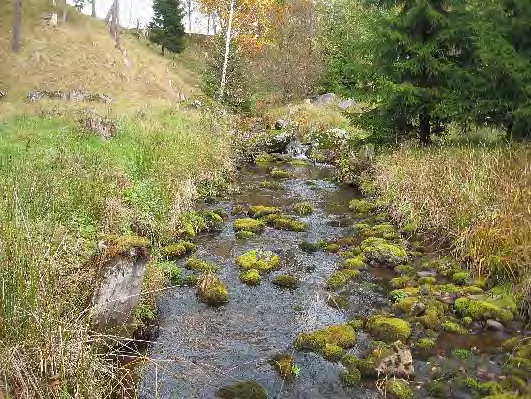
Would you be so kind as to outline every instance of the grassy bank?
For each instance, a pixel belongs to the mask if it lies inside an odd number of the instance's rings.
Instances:
[[[0,214],[0,278],[2,288],[0,299],[0,356],[2,360],[0,388],[7,382],[13,392],[25,397],[47,397],[52,391],[76,393],[83,397],[106,397],[117,380],[112,370],[96,352],[94,342],[100,338],[89,335],[83,310],[92,291],[87,285],[93,271],[87,268],[87,261],[94,252],[97,241],[107,234],[135,234],[135,226],[141,226],[154,243],[171,242],[183,212],[187,210],[199,182],[216,179],[231,167],[226,129],[209,115],[175,108],[171,109],[152,109],[120,117],[117,136],[107,142],[80,129],[74,116],[39,117],[35,116],[12,117],[0,123],[0,173],[1,179]]]
[[[523,288],[529,298],[531,280],[529,276],[531,260],[531,163],[531,149],[528,145],[515,145],[509,146],[489,146],[467,145],[439,147],[430,149],[404,148],[378,157],[373,174],[374,181],[365,185],[368,191],[376,190],[391,207],[394,216],[403,224],[411,224],[421,230],[435,233],[436,237],[449,243],[457,257],[465,261],[476,276],[509,280],[514,283],[514,288]]]

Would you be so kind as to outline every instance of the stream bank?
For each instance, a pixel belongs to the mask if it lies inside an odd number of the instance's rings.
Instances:
[[[221,230],[202,235],[195,242],[199,247],[192,257],[216,265],[219,278],[228,288],[229,302],[216,308],[199,301],[191,287],[174,287],[162,295],[159,302],[159,335],[148,351],[150,362],[144,368],[138,395],[143,398],[234,398],[239,397],[306,398],[375,398],[385,392],[390,397],[454,397],[471,398],[506,392],[525,392],[529,383],[524,364],[510,355],[512,348],[498,349],[511,338],[524,336],[521,323],[513,321],[516,312],[512,303],[501,291],[490,290],[475,281],[450,258],[436,252],[408,231],[398,232],[378,205],[364,200],[355,188],[338,186],[333,182],[334,168],[322,165],[310,165],[304,159],[261,157],[261,163],[242,172],[239,180],[241,191],[214,205],[225,220]],[[240,274],[245,265],[238,258],[255,250],[280,257],[280,267],[262,273],[259,285],[245,285]],[[235,234],[235,227],[244,221],[250,226],[249,215],[261,225],[257,235]],[[296,278],[293,288],[278,288],[279,274]],[[400,370],[380,367],[381,361],[397,356]],[[515,352],[528,357],[526,342],[514,340]],[[188,256],[175,262],[184,269],[190,268]],[[329,326],[338,326],[337,331],[347,335],[327,334]],[[237,385],[240,395],[226,388],[244,382],[258,384]],[[250,206],[262,206],[259,213]],[[250,390],[246,397],[242,389]]]

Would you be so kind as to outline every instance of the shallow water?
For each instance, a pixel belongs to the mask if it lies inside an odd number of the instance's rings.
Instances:
[[[216,205],[230,215],[221,232],[202,236],[198,241],[199,249],[195,256],[221,266],[220,276],[230,290],[230,302],[220,308],[212,308],[198,301],[193,288],[177,287],[168,290],[160,299],[159,310],[160,335],[147,354],[152,360],[144,370],[140,386],[140,398],[214,398],[218,388],[247,380],[257,381],[267,390],[271,398],[377,398],[378,394],[372,383],[358,388],[344,388],[338,378],[343,369],[340,364],[327,361],[315,354],[294,351],[292,344],[299,333],[307,332],[333,324],[344,323],[356,316],[366,316],[390,304],[385,289],[394,272],[383,268],[362,271],[361,279],[349,284],[342,292],[349,297],[350,305],[349,310],[336,310],[325,304],[328,294],[323,285],[342,259],[339,255],[321,252],[306,255],[297,245],[303,241],[315,242],[320,239],[330,240],[353,234],[352,226],[356,220],[348,210],[348,201],[361,195],[354,189],[339,187],[327,180],[333,175],[333,169],[325,167],[287,167],[294,174],[294,178],[282,181],[286,190],[275,191],[259,187],[259,183],[268,179],[267,168],[251,167],[241,175],[241,192]],[[236,240],[232,227],[234,219],[242,216],[241,210],[251,205],[268,205],[282,207],[289,214],[289,206],[299,201],[310,201],[315,209],[311,216],[299,218],[309,224],[309,230],[301,233],[276,230],[268,227],[260,237],[249,240]],[[259,287],[249,287],[239,282],[236,258],[248,250],[257,248],[274,251],[283,258],[282,269],[265,277]],[[301,375],[293,381],[283,381],[270,363],[270,358],[279,353],[293,354]],[[440,355],[454,348],[475,345],[485,350],[497,346],[500,341],[495,336],[485,345],[476,344],[473,337],[462,337],[468,342],[455,342],[455,338],[444,339],[436,353]],[[270,282],[274,274],[293,274],[302,281],[297,290],[283,290],[274,287]],[[350,352],[358,355],[366,348],[368,340],[364,332],[359,332],[356,346]],[[429,364],[424,360],[414,362],[422,380],[429,372]]]

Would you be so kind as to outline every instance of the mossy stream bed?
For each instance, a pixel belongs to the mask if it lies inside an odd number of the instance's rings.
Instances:
[[[384,396],[402,398],[452,397],[473,398],[508,392],[526,393],[531,361],[511,362],[513,351],[525,346],[523,324],[508,317],[512,304],[501,303],[505,296],[492,297],[496,307],[477,310],[476,303],[483,304],[489,288],[475,281],[447,259],[409,231],[400,231],[390,225],[385,213],[352,200],[362,197],[353,187],[342,187],[332,182],[334,171],[331,167],[303,165],[299,162],[284,164],[271,176],[271,165],[249,167],[240,177],[239,192],[214,205],[227,215],[221,230],[198,237],[195,258],[217,265],[217,277],[227,286],[229,298],[216,306],[200,301],[194,287],[174,286],[163,294],[159,303],[159,334],[148,350],[149,361],[142,371],[139,397],[145,398],[376,398]],[[414,374],[406,384],[403,375],[368,370],[397,347],[412,349]],[[185,269],[186,257],[176,261]],[[456,310],[456,303],[463,298],[467,300]],[[531,349],[521,357],[531,356]],[[506,342],[512,337],[518,337],[511,343]]]

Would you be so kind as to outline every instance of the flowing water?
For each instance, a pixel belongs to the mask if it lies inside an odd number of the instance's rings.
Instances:
[[[286,189],[277,191],[259,187],[259,183],[270,179],[267,167],[255,166],[243,172],[240,181],[241,192],[216,205],[230,215],[221,232],[201,236],[198,241],[199,249],[195,256],[220,266],[220,276],[230,290],[230,302],[219,308],[210,307],[198,301],[193,288],[175,287],[163,294],[159,304],[160,334],[147,353],[152,361],[144,368],[140,386],[140,398],[215,398],[217,389],[243,381],[252,380],[261,384],[272,398],[375,398],[379,395],[373,383],[356,388],[344,388],[339,379],[343,366],[327,361],[315,354],[293,350],[293,343],[299,333],[345,322],[357,316],[366,316],[388,305],[387,283],[394,275],[393,270],[370,268],[362,272],[361,277],[339,292],[349,297],[348,310],[337,310],[327,305],[328,293],[325,288],[325,281],[342,260],[339,255],[320,251],[309,255],[298,248],[302,241],[331,240],[354,234],[353,224],[358,221],[348,209],[348,201],[361,196],[354,188],[338,186],[330,181],[334,170],[324,166],[287,167],[293,177],[282,182]],[[261,236],[247,240],[236,239],[233,230],[233,220],[244,215],[250,205],[279,206],[289,215],[290,204],[308,200],[314,207],[313,215],[299,218],[310,225],[306,232],[279,231],[269,227]],[[282,269],[264,277],[259,287],[249,287],[240,282],[236,258],[250,249],[272,250],[283,258]],[[271,358],[278,353],[292,354],[300,370],[298,378],[292,381],[284,381],[271,364]],[[301,281],[300,287],[294,290],[276,288],[270,282],[274,274],[295,274]],[[473,337],[460,337],[457,343],[454,337],[449,335],[438,349],[442,354],[454,348],[474,346]],[[368,336],[359,331],[356,345],[350,352],[358,355],[367,349]],[[503,335],[490,334],[485,348],[487,352],[503,340]],[[429,363],[424,359],[415,363],[421,377],[429,373]],[[488,366],[492,359],[489,354],[485,362]]]

